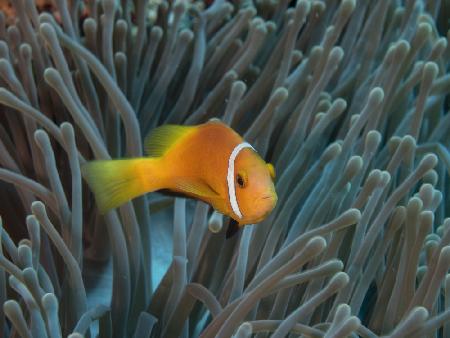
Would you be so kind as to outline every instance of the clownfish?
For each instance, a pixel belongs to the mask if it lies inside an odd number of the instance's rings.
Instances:
[[[231,128],[217,120],[213,120],[206,123],[194,126],[174,125],[163,125],[151,131],[144,141],[144,147],[147,157],[128,159],[92,161],[82,165],[82,174],[95,196],[99,211],[103,213],[145,193],[157,191],[166,191],[201,200],[209,204],[216,210],[232,219],[228,230],[227,237],[237,231],[241,226],[261,222],[273,209],[278,201],[274,185],[275,171],[273,165],[264,161],[252,146]]]

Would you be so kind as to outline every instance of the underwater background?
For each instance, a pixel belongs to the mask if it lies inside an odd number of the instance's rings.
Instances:
[[[445,0],[358,0],[219,0],[202,2],[154,0],[64,0],[44,1],[12,0],[10,6],[2,0],[0,19],[0,208],[1,224],[0,267],[0,337],[223,337],[450,337],[450,72],[450,2]],[[229,221],[202,202],[152,193],[101,216],[79,169],[88,160],[143,156],[142,138],[155,127],[166,123],[194,125],[217,117],[243,135],[276,170],[277,207],[263,223],[247,226],[230,239],[224,238]]]

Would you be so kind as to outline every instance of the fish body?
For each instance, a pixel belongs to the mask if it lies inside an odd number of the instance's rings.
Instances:
[[[101,212],[105,212],[120,205],[133,198],[148,192],[166,190],[204,201],[220,212],[231,217],[240,225],[256,223],[265,218],[275,206],[277,198],[273,182],[274,172],[273,166],[265,162],[250,145],[243,140],[241,136],[223,123],[216,121],[211,121],[204,124],[193,126],[164,125],[153,130],[145,141],[145,149],[148,156],[140,158],[89,162],[82,167],[83,175],[94,193]]]

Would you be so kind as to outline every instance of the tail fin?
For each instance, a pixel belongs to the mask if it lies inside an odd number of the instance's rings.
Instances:
[[[95,196],[100,213],[104,214],[109,210],[115,208],[128,201],[140,195],[153,190],[147,178],[157,173],[149,172],[154,165],[156,159],[141,158],[137,159],[113,160],[92,161],[87,163],[82,166],[82,172],[84,177]]]

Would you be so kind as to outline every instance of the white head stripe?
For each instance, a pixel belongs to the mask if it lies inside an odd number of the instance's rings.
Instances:
[[[240,218],[242,218],[242,215],[240,211],[236,196],[235,186],[234,171],[234,166],[236,158],[241,150],[245,148],[250,148],[255,150],[248,142],[244,142],[237,145],[233,150],[229,158],[228,164],[227,181],[229,193],[229,198],[232,209],[235,214]]]

